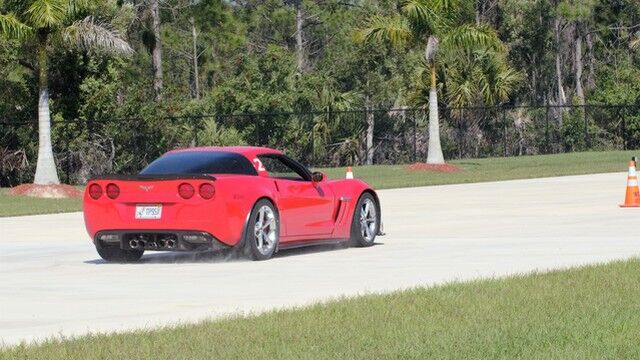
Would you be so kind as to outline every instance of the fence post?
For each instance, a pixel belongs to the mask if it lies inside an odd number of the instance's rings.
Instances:
[[[458,139],[458,153],[459,159],[463,159],[463,142],[464,140],[462,134],[463,109],[464,108],[460,107],[459,106],[458,110],[459,114],[457,122],[458,126],[457,125],[458,131],[457,137]]]
[[[412,110],[413,128],[413,162],[417,162],[417,119],[415,110]],[[405,107],[403,110],[406,114],[407,110]]]
[[[316,156],[315,151],[316,153],[316,148],[315,139],[316,141],[315,134],[315,129],[313,117],[313,114],[309,114],[310,119],[309,124],[311,128],[311,162],[313,167],[317,166],[316,161]]]
[[[590,148],[589,132],[588,127],[588,120],[587,113],[588,105],[584,103],[583,108],[584,124],[585,128],[584,133],[586,150],[589,150]]]
[[[66,178],[66,182],[67,184],[71,184],[70,172],[71,166],[71,150],[70,148],[71,138],[69,130],[66,134],[66,139],[67,159],[67,166],[65,170]]]
[[[545,153],[548,154],[549,152],[549,105],[545,98]]]
[[[193,139],[194,146],[198,146],[197,123],[197,121],[195,117],[190,117],[190,121],[192,125]]]
[[[505,104],[501,105],[502,109],[503,132],[503,137],[504,157],[508,157],[507,146],[507,130],[506,113],[506,109],[504,105]]]
[[[254,124],[254,137],[253,144],[249,144],[255,146],[260,145],[258,140],[259,134],[259,128],[255,118],[253,114],[250,114],[249,116],[250,122]]]
[[[366,148],[365,157],[365,165],[373,165],[373,161],[374,153],[373,155],[374,143],[375,141],[373,132],[370,132],[371,126],[375,127],[375,114],[368,105],[367,107],[366,105],[364,115],[364,123],[366,124],[365,137],[365,144]]]
[[[621,120],[621,128],[623,144],[623,150],[627,150],[627,144],[626,125],[626,119],[624,115],[620,116],[620,108],[616,106],[616,111],[617,115]]]

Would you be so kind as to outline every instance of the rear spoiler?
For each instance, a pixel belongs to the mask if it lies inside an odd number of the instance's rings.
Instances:
[[[150,175],[143,175],[139,174],[129,175],[103,175],[91,177],[88,181],[104,180],[127,181],[154,181],[177,180],[207,180],[214,181],[217,179],[215,177],[210,175],[204,174],[172,174]]]

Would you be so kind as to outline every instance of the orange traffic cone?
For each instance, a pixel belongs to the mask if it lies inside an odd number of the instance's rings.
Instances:
[[[619,206],[622,207],[640,207],[640,189],[638,183],[637,175],[636,170],[636,164],[634,160],[629,162],[628,181],[626,191],[625,203]]]
[[[352,179],[354,178],[352,170],[352,168],[350,165],[347,169],[346,175],[346,179]]]

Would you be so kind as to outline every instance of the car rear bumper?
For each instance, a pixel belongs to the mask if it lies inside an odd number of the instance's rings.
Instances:
[[[94,238],[94,244],[99,248],[118,247],[124,250],[141,250],[164,251],[194,251],[221,250],[229,248],[229,246],[221,242],[209,233],[200,231],[172,230],[128,230],[113,230],[99,231]]]

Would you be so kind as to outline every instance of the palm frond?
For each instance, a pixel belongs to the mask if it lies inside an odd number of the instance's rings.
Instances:
[[[419,33],[433,34],[435,33],[446,24],[446,19],[438,15],[438,10],[441,10],[439,4],[435,4],[431,1],[419,0],[406,0],[401,3],[400,11],[410,22],[413,29]],[[440,4],[441,1],[436,1]]]
[[[437,16],[433,10],[425,1],[419,0],[406,0],[401,3],[401,12],[410,18],[415,19],[418,21],[428,21]]]
[[[442,40],[442,46],[469,50],[470,51],[477,49],[484,49],[503,50],[503,44],[499,39],[495,30],[487,26],[478,26],[469,24],[465,24],[449,30]]]
[[[92,6],[96,5],[97,1],[95,0],[68,0],[67,10],[69,15],[72,16],[82,11],[83,10],[87,10],[92,8]]]
[[[20,39],[26,37],[32,33],[33,29],[22,22],[12,13],[7,14],[0,14],[0,34],[7,36],[7,37]]]
[[[372,16],[367,22],[364,27],[357,31],[355,38],[357,42],[378,43],[388,42],[396,46],[402,46],[410,40],[412,36],[412,32],[409,23],[403,17],[397,16]]]
[[[449,106],[456,107],[463,107],[473,105],[478,96],[479,91],[476,82],[466,78],[463,82],[459,83],[447,94],[448,102]]]
[[[522,76],[520,73],[513,69],[505,67],[498,70],[493,76],[490,82],[485,82],[482,87],[481,91],[485,100],[485,104],[494,105],[506,101],[522,80]]]
[[[83,20],[77,21],[63,30],[63,39],[68,42],[72,43],[85,50],[89,50],[99,48],[114,53],[129,54],[134,51],[127,42],[115,31],[110,29],[108,25],[97,23],[91,15]]]
[[[632,49],[636,49],[640,48],[640,32],[636,32],[635,37],[632,41],[631,39],[630,45]]]
[[[35,0],[27,10],[26,14],[31,25],[37,28],[48,27],[55,27],[61,25],[67,16],[68,8],[68,4],[67,0]]]

